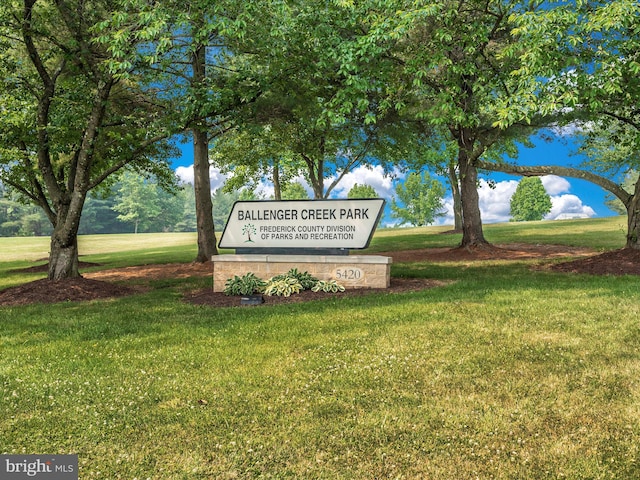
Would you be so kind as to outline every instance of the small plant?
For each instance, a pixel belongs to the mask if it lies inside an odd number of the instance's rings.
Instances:
[[[288,297],[304,289],[296,277],[287,277],[283,278],[279,275],[270,280],[264,290],[264,294],[270,296],[283,296]]]
[[[249,272],[241,277],[236,275],[226,281],[224,292],[227,295],[251,295],[256,293],[260,293],[264,290],[266,283],[251,272]]]
[[[289,278],[295,278],[301,285],[303,290],[310,290],[318,281],[318,279],[307,272],[299,272],[296,267],[283,274],[277,275],[271,278],[270,282],[277,281]]]
[[[318,280],[311,290],[314,292],[321,292],[319,291],[330,293],[345,292],[345,287],[334,280],[327,280],[329,281],[322,280]]]

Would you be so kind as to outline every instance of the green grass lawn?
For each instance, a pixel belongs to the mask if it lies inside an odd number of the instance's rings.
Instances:
[[[416,293],[381,295],[279,306],[214,309],[180,302],[181,282],[162,282],[162,287],[133,297],[92,303],[0,307],[0,453],[78,453],[81,479],[247,479],[251,478],[332,479],[623,479],[640,478],[640,280],[636,277],[599,277],[559,274],[535,268],[535,261],[396,264],[391,274],[447,280],[444,286]],[[495,243],[521,242],[581,245],[600,250],[622,247],[625,238],[614,219],[487,226],[486,236]],[[196,252],[187,239],[161,245],[161,236],[144,245],[131,235],[120,243],[105,237],[86,244],[83,259],[110,265],[189,260]],[[439,229],[379,231],[370,252],[455,245],[460,236],[439,234]],[[0,272],[9,285],[24,278],[10,271],[28,260],[0,253]]]

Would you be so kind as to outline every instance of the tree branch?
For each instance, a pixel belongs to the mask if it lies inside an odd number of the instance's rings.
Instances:
[[[555,175],[565,177],[576,178],[588,181],[597,185],[613,194],[628,208],[633,196],[624,190],[621,186],[606,178],[596,174],[583,170],[568,167],[556,166],[521,166],[505,163],[495,163],[478,160],[475,164],[477,168],[492,171],[497,171],[505,173],[523,176],[538,176]]]
[[[140,155],[147,148],[151,145],[167,138],[169,134],[160,134],[146,140],[146,141],[142,143],[127,156],[124,159],[108,168],[90,182],[87,191],[93,189],[99,185],[111,175],[124,167]]]
[[[640,131],[640,123],[634,121],[630,118],[608,111],[603,111],[604,114],[613,118],[619,121],[624,124],[626,124],[630,126],[639,131]]]
[[[65,59],[60,60],[52,75],[48,72],[44,62],[37,48],[33,37],[32,24],[33,8],[37,0],[24,0],[22,31],[23,40],[31,62],[36,69],[43,85],[43,91],[38,97],[37,121],[36,119],[38,145],[37,149],[38,165],[43,177],[45,184],[54,203],[58,202],[63,193],[57,182],[51,161],[48,130],[49,126],[49,115],[52,101],[55,94],[55,88],[57,79],[64,69]]]

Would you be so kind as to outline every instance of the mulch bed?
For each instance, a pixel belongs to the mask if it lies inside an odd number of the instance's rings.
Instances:
[[[601,254],[577,260],[555,264],[551,266],[551,270],[559,272],[570,273],[577,273],[597,275],[640,275],[640,250],[630,249],[627,248],[618,250],[606,252]]]
[[[553,245],[506,244],[474,249],[428,249],[382,253],[393,258],[393,263],[414,262],[423,262],[502,260],[578,258],[574,260],[548,265],[549,270],[570,274],[581,273],[596,275],[640,275],[640,251],[628,249],[615,250],[598,255],[587,249]],[[151,265],[99,271],[85,274],[80,278],[57,281],[39,280],[0,291],[0,306],[87,301],[96,299],[115,298],[138,293],[145,287],[132,287],[113,282],[132,280],[153,280],[163,278],[183,278],[191,276],[207,276],[212,274],[211,264],[188,264]],[[376,289],[353,289],[337,294],[305,291],[290,297],[265,297],[265,305],[303,302],[313,300],[331,299],[376,294]],[[207,290],[185,294],[184,301],[194,304],[223,307],[230,306],[239,306],[239,298]],[[390,289],[379,289],[380,294],[397,293],[422,290],[443,284],[433,280],[425,279],[392,278]],[[46,272],[46,265],[39,265],[22,271]],[[80,265],[85,267],[93,264]]]
[[[45,279],[38,280],[0,291],[0,306],[13,306],[43,303],[77,302],[121,297],[137,293],[141,290],[108,282],[79,277],[57,281],[52,281]]]

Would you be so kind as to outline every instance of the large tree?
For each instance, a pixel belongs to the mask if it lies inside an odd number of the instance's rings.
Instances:
[[[510,102],[521,94],[520,85],[511,78],[510,73],[516,67],[513,61],[501,54],[504,49],[521,44],[520,38],[511,34],[510,15],[523,6],[517,1],[468,0],[457,2],[444,2],[441,12],[442,22],[435,16],[429,16],[426,22],[417,20],[412,36],[421,42],[420,54],[407,59],[423,99],[424,108],[418,115],[435,123],[446,127],[457,146],[456,170],[459,178],[463,225],[461,247],[481,246],[487,244],[482,227],[477,187],[478,177],[476,163],[491,147],[508,148],[514,134],[520,134],[522,126],[515,123],[504,129],[496,124],[496,111],[503,102]],[[435,50],[435,56],[428,55],[431,49]],[[529,2],[529,8],[535,8],[534,2]]]
[[[519,67],[520,57],[503,55],[511,48],[527,48],[520,38],[512,32],[511,15],[524,9],[536,10],[543,2],[523,2],[515,0],[454,0],[419,2],[398,0],[375,4],[372,11],[385,20],[366,32],[355,35],[354,45],[345,58],[343,68],[349,75],[351,84],[362,85],[359,91],[346,90],[340,100],[349,95],[353,104],[367,95],[366,85],[380,82],[362,82],[364,74],[385,80],[386,90],[394,89],[393,106],[406,117],[418,119],[441,132],[445,131],[457,148],[454,172],[458,175],[463,219],[462,247],[486,246],[479,206],[477,161],[493,146],[509,149],[516,129],[520,135],[522,126],[515,121],[501,126],[499,114],[504,105],[518,103],[521,95],[530,93],[526,79],[515,79],[511,72]],[[373,58],[383,60],[384,67],[373,73],[367,68]]]
[[[407,122],[392,113],[391,102],[396,93],[378,73],[389,69],[393,59],[370,56],[371,64],[360,58],[357,65],[347,65],[348,59],[358,47],[353,39],[376,28],[379,22],[379,9],[371,2],[328,2],[308,0],[303,2],[292,2],[264,21],[271,22],[268,39],[255,45],[253,61],[258,61],[269,79],[259,99],[243,112],[237,136],[221,141],[219,155],[224,162],[232,160],[228,168],[241,175],[268,176],[274,181],[277,196],[280,176],[291,178],[299,174],[304,175],[316,198],[327,198],[344,176],[359,166],[375,161],[387,165],[405,160],[414,154],[416,143]]]
[[[270,181],[273,186],[275,200],[282,200],[286,187],[293,179],[299,175],[303,166],[295,155],[287,149],[281,140],[283,136],[288,137],[287,133],[275,132],[273,130],[282,127],[286,130],[286,126],[266,123],[262,125],[237,127],[217,140],[212,151],[212,164],[219,168],[221,173],[229,176],[224,186],[225,191],[229,192],[243,188],[255,188],[263,181]]]
[[[580,127],[580,137],[584,142],[583,152],[592,158],[581,170],[552,165],[532,167],[501,165],[497,169],[528,175],[555,174],[588,179],[613,193],[626,207],[628,219],[626,247],[640,249],[640,182],[636,182],[630,193],[619,185],[624,176],[615,177],[618,172],[638,168],[640,160],[640,53],[640,4],[635,0],[580,1],[559,1],[554,6],[535,12],[521,12],[514,17],[515,33],[526,41],[528,49],[506,51],[506,55],[519,57],[521,67],[511,73],[513,77],[529,85],[530,94],[519,97],[522,101],[513,105],[503,105],[498,123],[504,126],[516,121],[527,121],[540,111],[556,115],[560,112]]]
[[[519,165],[507,162],[490,162],[478,161],[477,166],[483,169],[524,176],[540,176],[553,175],[580,179],[588,181],[599,186],[613,195],[624,207],[627,217],[626,248],[640,249],[640,180],[633,176],[635,181],[629,186],[625,173],[629,172],[629,168],[640,168],[640,157],[638,153],[638,148],[629,143],[624,147],[623,133],[613,134],[610,127],[603,131],[597,127],[597,123],[589,122],[589,131],[584,131],[582,135],[587,138],[581,149],[583,154],[587,155],[587,159],[580,168],[555,165]],[[637,135],[633,129],[627,126],[621,130],[631,132],[627,140],[634,140]],[[624,175],[615,175],[622,169]],[[598,149],[593,145],[598,144]]]
[[[299,106],[285,112],[284,102],[280,105],[278,118],[272,118],[261,125],[244,125],[244,129],[221,139],[214,148],[214,161],[224,173],[231,174],[229,185],[237,188],[245,184],[255,184],[264,178],[273,182],[276,200],[281,197],[287,183],[299,176],[303,176],[312,189],[315,198],[328,198],[345,176],[360,166],[376,161],[387,166],[408,158],[412,140],[407,135],[408,129],[401,130],[394,125],[365,125],[360,117],[341,121],[339,125],[326,125],[321,122],[322,108],[312,104],[313,100],[298,97],[296,102]],[[255,120],[264,123],[264,112],[257,111]],[[398,142],[398,137],[405,137],[405,142]],[[258,101],[255,108],[260,109],[262,102]]]
[[[133,225],[133,233],[137,234],[140,228],[148,226],[156,217],[163,213],[159,201],[159,192],[157,186],[141,176],[127,172],[122,178],[118,186],[116,197],[116,202],[113,208],[119,214],[117,218],[122,222]]]
[[[184,15],[182,2],[172,5],[173,10],[179,12],[177,21],[173,28],[177,35],[174,41],[179,52],[186,52],[190,57],[190,69],[175,69],[187,83],[187,96],[189,100],[184,111],[184,123],[193,138],[194,176],[194,186],[196,206],[197,240],[198,248],[196,262],[207,262],[218,253],[212,209],[210,170],[211,164],[209,156],[210,141],[229,129],[230,112],[258,94],[260,87],[246,78],[252,75],[243,69],[244,62],[238,60],[246,47],[242,45],[241,39],[244,35],[247,20],[251,18],[250,10],[256,6],[240,2],[212,2],[204,0],[191,3],[188,13]],[[248,84],[253,85],[247,89],[243,88]],[[180,41],[186,37],[188,42]]]
[[[126,29],[126,25],[100,30],[113,3],[106,0],[7,0],[0,5],[0,103],[2,110],[0,125],[0,174],[2,181],[43,209],[52,225],[48,278],[55,280],[79,275],[77,236],[83,206],[88,192],[130,163],[165,177],[167,172],[154,158],[162,158],[163,144],[157,142],[167,136],[159,121],[159,110],[151,82],[144,77],[145,65],[134,60],[113,62],[117,45],[105,46],[97,40],[97,35],[117,39],[119,29]],[[130,50],[142,49],[141,41],[127,45]]]
[[[244,59],[255,43],[263,42],[263,25],[279,9],[271,8],[270,15],[260,14],[265,2],[250,2],[195,0],[185,6],[184,2],[173,0],[150,2],[143,0],[128,0],[128,12],[120,12],[114,19],[115,25],[124,17],[136,27],[122,31],[122,38],[135,40],[140,34],[148,40],[145,48],[159,74],[157,86],[163,90],[163,98],[172,100],[173,108],[165,113],[171,118],[175,133],[189,137],[193,146],[194,191],[196,204],[197,246],[196,262],[207,262],[218,253],[212,211],[209,149],[211,140],[225,132],[232,123],[232,113],[243,104],[251,101],[260,94],[260,82],[255,74],[258,70]]]

